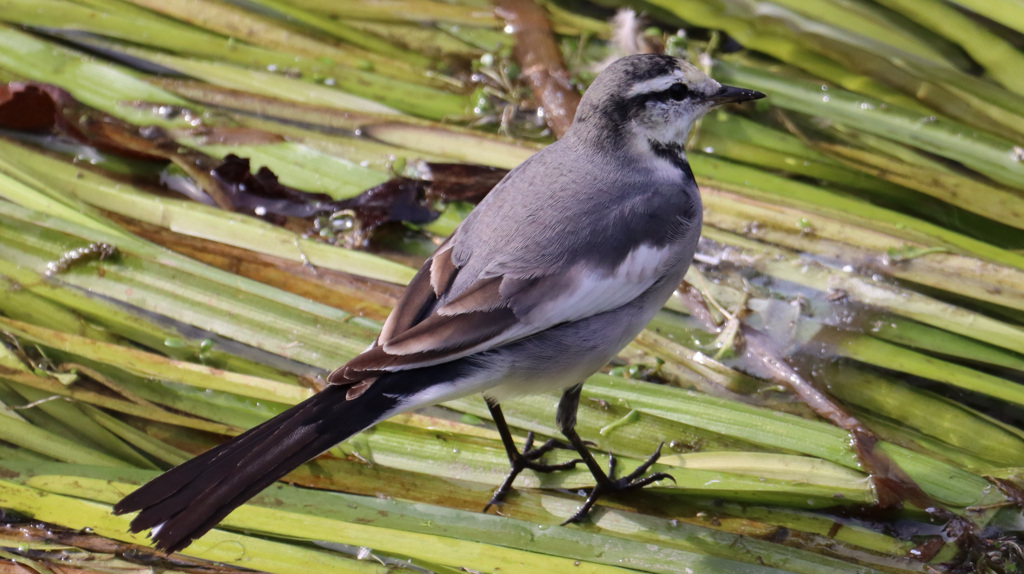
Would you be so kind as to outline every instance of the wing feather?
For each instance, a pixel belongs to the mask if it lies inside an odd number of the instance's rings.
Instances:
[[[431,286],[436,296],[440,298],[450,287],[455,278],[458,269],[452,259],[453,251],[453,246],[451,241],[449,240],[436,251],[431,258],[430,267],[430,274]]]
[[[452,316],[433,315],[412,329],[385,346],[377,345],[367,350],[333,373],[329,380],[333,383],[343,383],[361,380],[369,376],[383,372],[435,365],[463,357],[492,346],[490,342],[517,323],[514,313],[508,308],[470,313]],[[388,351],[396,341],[400,352]]]
[[[438,301],[454,280],[457,270],[451,259],[453,241],[450,237],[424,264],[410,282],[406,290],[386,320],[378,337],[377,344],[385,344],[394,337],[420,322],[431,312]]]
[[[609,271],[595,271],[593,265],[581,264],[545,277],[519,278],[508,276],[492,276],[479,280],[450,301],[444,301],[444,292],[429,314],[414,324],[409,324],[406,317],[393,323],[403,330],[393,329],[373,347],[351,361],[332,375],[331,382],[359,381],[366,377],[383,372],[429,366],[453,360],[519,340],[565,322],[577,320],[618,308],[639,296],[663,277],[674,261],[671,250],[647,245],[635,249]],[[458,270],[452,265],[452,270],[438,274],[449,283]],[[452,261],[449,257],[438,258],[438,269],[445,270]],[[432,262],[423,269],[434,269]],[[396,307],[396,313],[405,311]]]

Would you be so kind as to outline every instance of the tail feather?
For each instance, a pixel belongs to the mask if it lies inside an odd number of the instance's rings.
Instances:
[[[354,401],[346,400],[347,388],[332,385],[304,402],[235,438],[171,470],[136,490],[114,506],[114,514],[142,511],[131,523],[133,533],[153,528],[151,536],[158,548],[170,552],[180,550],[211,529],[229,513],[265,488],[308,460],[375,423],[398,404],[399,398],[379,392],[370,392]]]

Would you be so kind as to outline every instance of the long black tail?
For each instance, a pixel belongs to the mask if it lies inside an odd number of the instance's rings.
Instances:
[[[211,529],[233,510],[292,470],[340,442],[376,423],[394,409],[400,401],[399,396],[386,394],[375,383],[358,400],[346,400],[347,387],[331,386],[282,414],[207,452],[176,467],[141,487],[114,506],[114,514],[122,514],[142,510],[130,525],[133,533],[152,528],[151,537],[158,548],[168,552],[180,550]]]

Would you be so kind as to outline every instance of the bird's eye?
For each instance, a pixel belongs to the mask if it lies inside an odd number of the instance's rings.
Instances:
[[[653,102],[659,103],[663,105],[673,102],[680,102],[687,99],[690,95],[690,87],[683,83],[674,83],[667,88],[656,91],[644,92],[636,95],[630,100],[642,109],[647,105]]]
[[[689,88],[684,84],[680,83],[676,83],[671,86],[668,90],[668,95],[670,99],[677,100],[683,100],[688,96],[689,92]]]

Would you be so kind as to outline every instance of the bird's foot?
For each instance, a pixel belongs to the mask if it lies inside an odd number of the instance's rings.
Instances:
[[[537,460],[554,449],[562,449],[573,450],[570,446],[556,439],[550,439],[538,447],[533,448],[534,434],[531,430],[527,436],[523,450],[509,457],[511,469],[505,480],[498,488],[484,509],[485,513],[493,505],[503,502],[517,476],[525,469],[546,473],[563,470],[569,470],[575,468],[576,464],[584,461],[576,459],[561,463],[551,464],[543,463]]]
[[[594,505],[601,496],[635,490],[664,479],[675,480],[672,476],[666,473],[660,472],[644,476],[652,465],[660,458],[661,449],[663,445],[659,445],[658,449],[642,464],[628,475],[618,479],[614,479],[617,461],[613,454],[609,458],[609,471],[607,475],[595,475],[597,483],[590,492],[585,502],[574,515],[561,524],[563,525],[582,522],[589,514]]]

